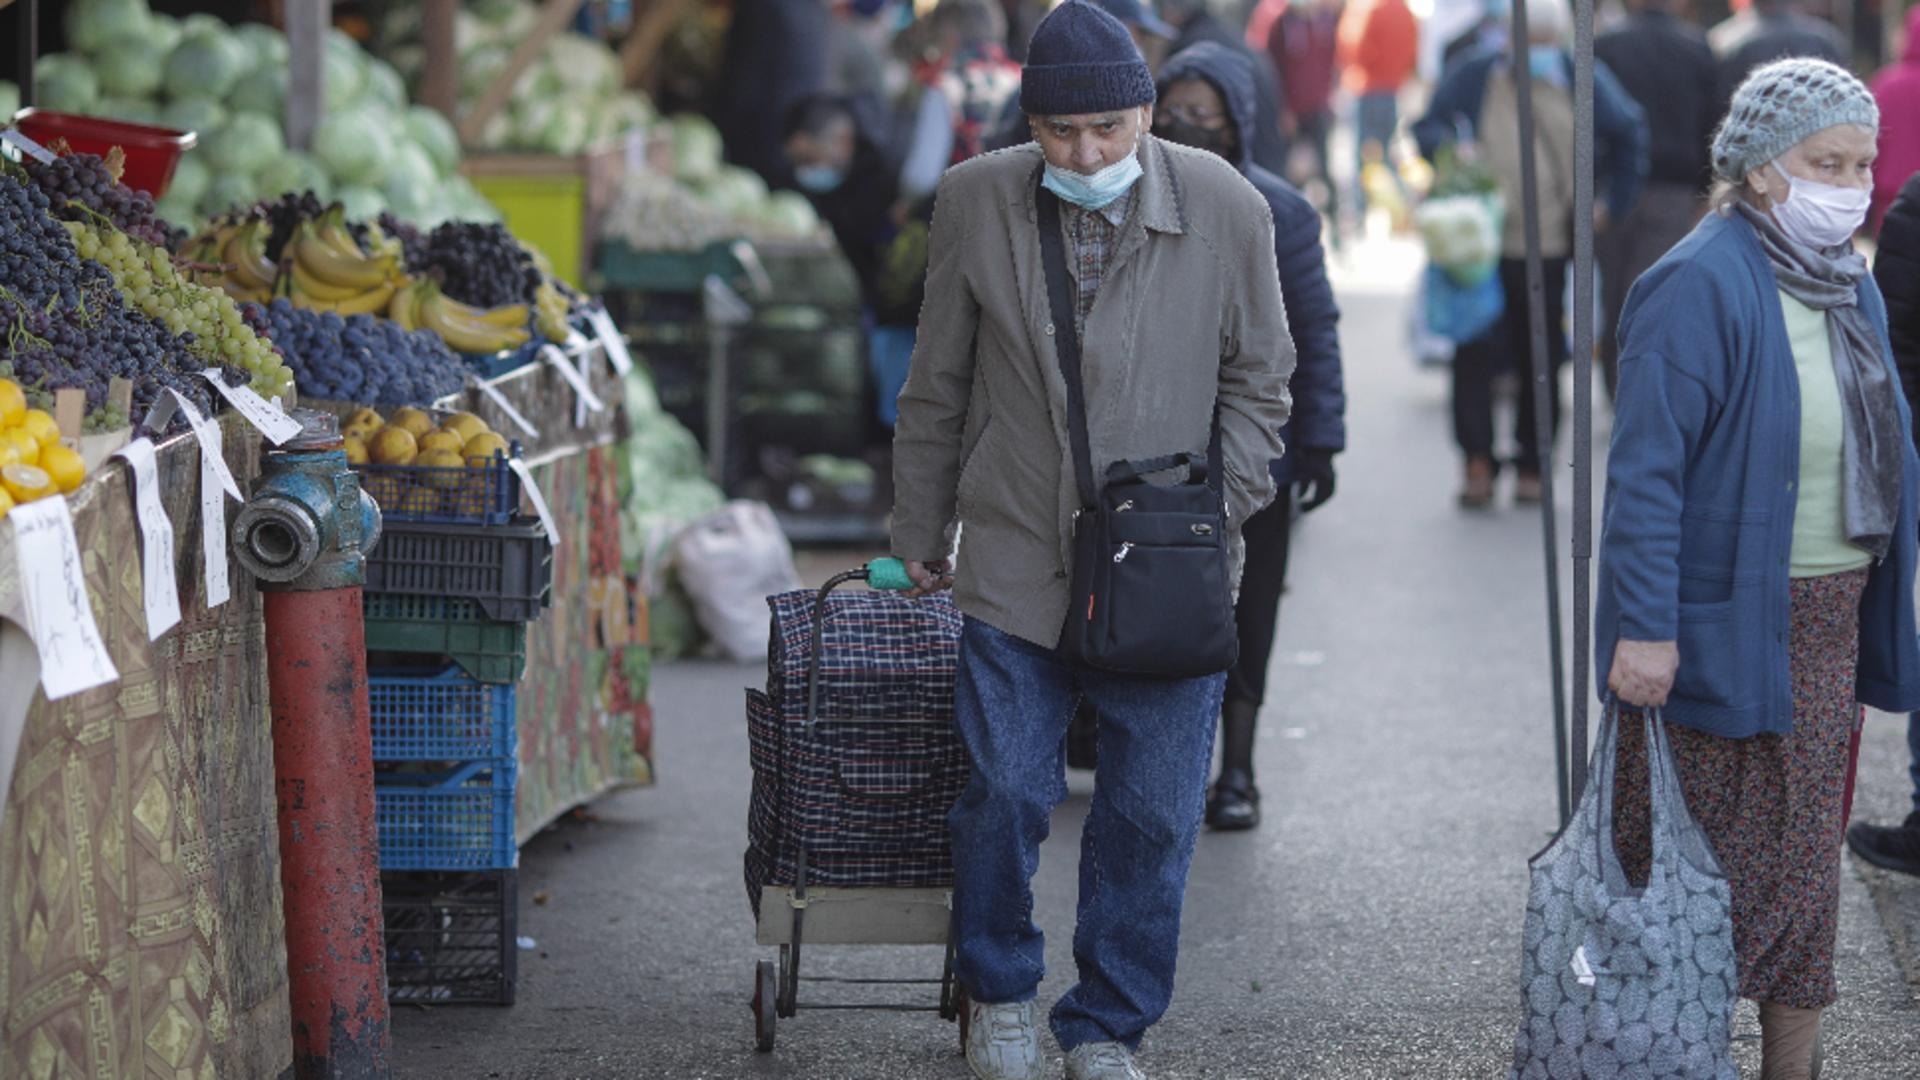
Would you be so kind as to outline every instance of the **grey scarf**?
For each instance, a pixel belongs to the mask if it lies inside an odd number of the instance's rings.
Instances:
[[[1900,505],[1907,438],[1898,416],[1896,378],[1884,359],[1882,338],[1858,303],[1858,285],[1868,272],[1866,260],[1849,245],[1820,252],[1788,238],[1771,217],[1742,201],[1736,205],[1756,233],[1782,291],[1812,309],[1824,311],[1843,412],[1843,516],[1848,542],[1880,559],[1888,552]]]

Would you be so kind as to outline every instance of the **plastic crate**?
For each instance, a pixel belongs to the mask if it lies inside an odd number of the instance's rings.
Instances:
[[[373,760],[389,762],[436,762],[515,758],[517,751],[514,687],[479,682],[454,666],[443,670],[375,669],[368,676]]]
[[[465,872],[387,872],[381,875],[388,998],[394,1003],[433,1004],[477,1003],[510,1005],[514,1003],[517,974],[517,870]]]
[[[460,357],[477,376],[485,380],[495,379],[533,363],[537,360],[540,347],[547,342],[536,336],[533,340],[516,348],[488,354],[460,353]]]
[[[361,485],[381,507],[383,522],[412,522],[495,525],[507,524],[520,509],[520,480],[508,466],[508,456],[497,453],[484,467],[430,467],[415,465],[358,464],[352,467],[360,473]]]
[[[639,291],[697,293],[710,273],[730,281],[744,272],[728,241],[718,241],[698,251],[680,252],[637,250],[617,240],[600,244],[596,267],[604,288],[611,290],[631,289]]]
[[[518,861],[514,830],[514,800],[516,769],[512,759],[469,762],[448,772],[375,772],[376,818],[382,870],[459,870],[512,869]]]
[[[552,551],[549,537],[537,520],[517,519],[506,525],[469,526],[399,521],[386,524],[379,542],[366,561],[365,592],[468,599],[475,601],[490,620],[520,622],[536,618],[549,601],[552,573]]]
[[[366,593],[364,599],[366,648],[371,652],[423,653],[444,656],[452,660],[469,676],[483,683],[510,684],[517,682],[526,664],[526,623],[492,621],[474,600],[397,594]]]

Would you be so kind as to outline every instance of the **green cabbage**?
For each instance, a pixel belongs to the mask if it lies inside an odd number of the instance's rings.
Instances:
[[[407,109],[404,124],[408,136],[423,149],[435,166],[439,174],[449,174],[457,167],[460,159],[460,146],[457,132],[451,123],[435,109],[421,104]]]
[[[338,188],[334,194],[335,200],[343,204],[347,218],[358,221],[372,220],[388,208],[386,201],[380,191],[369,187],[357,186],[349,186]]]
[[[702,115],[683,113],[675,116],[670,120],[676,177],[683,181],[696,184],[711,178],[719,171],[722,161],[722,140],[716,127]]]
[[[213,179],[197,205],[202,215],[210,217],[252,204],[259,194],[252,177],[234,173],[223,173]]]
[[[582,153],[588,146],[590,135],[589,104],[578,100],[562,99],[550,115],[549,120],[537,133],[522,129],[522,137],[538,134],[532,145],[541,152],[562,156],[572,156]]]
[[[436,166],[425,150],[409,141],[398,145],[388,170],[383,194],[397,215],[413,220],[439,196],[440,179]]]
[[[164,84],[168,98],[198,97],[223,99],[250,65],[241,48],[226,32],[198,31],[191,28],[192,17],[188,17],[189,30],[167,58],[164,70]]]
[[[171,52],[185,34],[180,20],[174,16],[162,13],[150,13],[144,38],[151,48],[163,57]]]
[[[141,38],[121,38],[110,42],[98,52],[94,68],[103,94],[133,98],[150,98],[158,91],[163,79],[167,53],[155,50],[151,44]]]
[[[157,217],[175,227],[193,230],[201,217],[197,211],[195,201],[177,196],[174,189],[169,189],[168,193],[156,202],[154,210]]]
[[[35,105],[57,112],[86,113],[93,107],[100,94],[98,80],[84,59],[76,54],[56,53],[39,59],[35,68]]]
[[[255,179],[257,186],[264,197],[273,197],[281,194],[312,191],[323,201],[330,197],[332,185],[324,170],[310,155],[297,151],[290,151],[281,155],[259,172]]]
[[[361,109],[327,115],[315,132],[312,148],[315,157],[333,180],[342,185],[362,185],[371,189],[383,182],[386,166],[393,152],[388,115],[377,110]]]
[[[226,99],[226,107],[234,112],[259,113],[276,119],[283,116],[288,86],[288,72],[283,64],[262,64],[246,75],[237,83]]]
[[[120,41],[145,39],[148,35],[150,15],[145,3],[140,0],[79,0],[67,10],[65,23],[68,46],[87,55],[98,55],[108,46]]]
[[[618,92],[623,74],[618,58],[608,47],[596,40],[577,33],[565,32],[555,36],[546,48],[545,59],[555,78],[569,92],[580,95],[609,96]]]
[[[460,53],[459,76],[459,95],[463,101],[471,102],[483,94],[506,68],[510,54],[508,50],[501,48],[481,47],[468,52]]]
[[[784,190],[772,193],[762,211],[761,220],[771,230],[781,235],[796,238],[808,237],[819,231],[820,224],[817,214],[812,205],[804,196],[796,192]]]
[[[159,120],[162,125],[176,130],[198,132],[204,138],[210,137],[213,132],[226,124],[229,118],[226,108],[217,101],[201,98],[183,98],[170,103],[160,111]]]
[[[330,37],[324,57],[325,100],[327,111],[331,113],[349,110],[361,101],[369,89],[365,57],[355,48],[350,52],[346,46],[336,46]]]
[[[185,16],[181,22],[182,36],[207,33],[213,33],[224,36],[231,33],[231,27],[218,16],[203,12],[198,12]]]
[[[261,23],[246,23],[234,28],[233,37],[241,43],[251,58],[256,69],[268,66],[284,66],[289,62],[290,48],[284,33],[275,27]]]
[[[251,175],[262,170],[285,150],[280,126],[273,120],[258,113],[237,113],[203,141],[210,167],[219,172]]]
[[[190,208],[196,205],[205,194],[212,181],[211,172],[202,154],[196,150],[185,153],[178,164],[166,193],[166,198],[177,200]]]
[[[369,58],[364,66],[367,96],[370,100],[396,112],[403,111],[408,103],[406,85],[399,72],[390,64],[376,58]]]

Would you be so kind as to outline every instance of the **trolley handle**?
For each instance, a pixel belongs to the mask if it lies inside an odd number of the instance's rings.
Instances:
[[[811,733],[817,720],[818,704],[818,681],[828,600],[833,590],[850,581],[864,581],[873,589],[882,591],[905,592],[915,587],[902,559],[888,557],[873,560],[861,568],[839,574],[830,579],[817,593],[811,633],[811,644],[808,672],[808,691],[806,729]]]

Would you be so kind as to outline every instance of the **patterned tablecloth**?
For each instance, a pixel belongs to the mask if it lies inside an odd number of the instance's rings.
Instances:
[[[117,683],[51,703],[37,692],[28,711],[0,829],[0,1076],[39,1079],[71,1076],[192,1078],[275,1076],[292,1060],[260,597],[242,571],[233,569],[230,603],[205,609],[201,568],[197,444],[182,437],[159,448],[162,489],[175,534],[184,622],[156,642],[148,642],[143,609],[140,549],[126,465],[111,463],[72,497],[74,522],[96,620],[122,678]],[[226,459],[243,486],[257,473],[258,438],[229,422]],[[10,531],[0,529],[0,599],[18,592]]]

